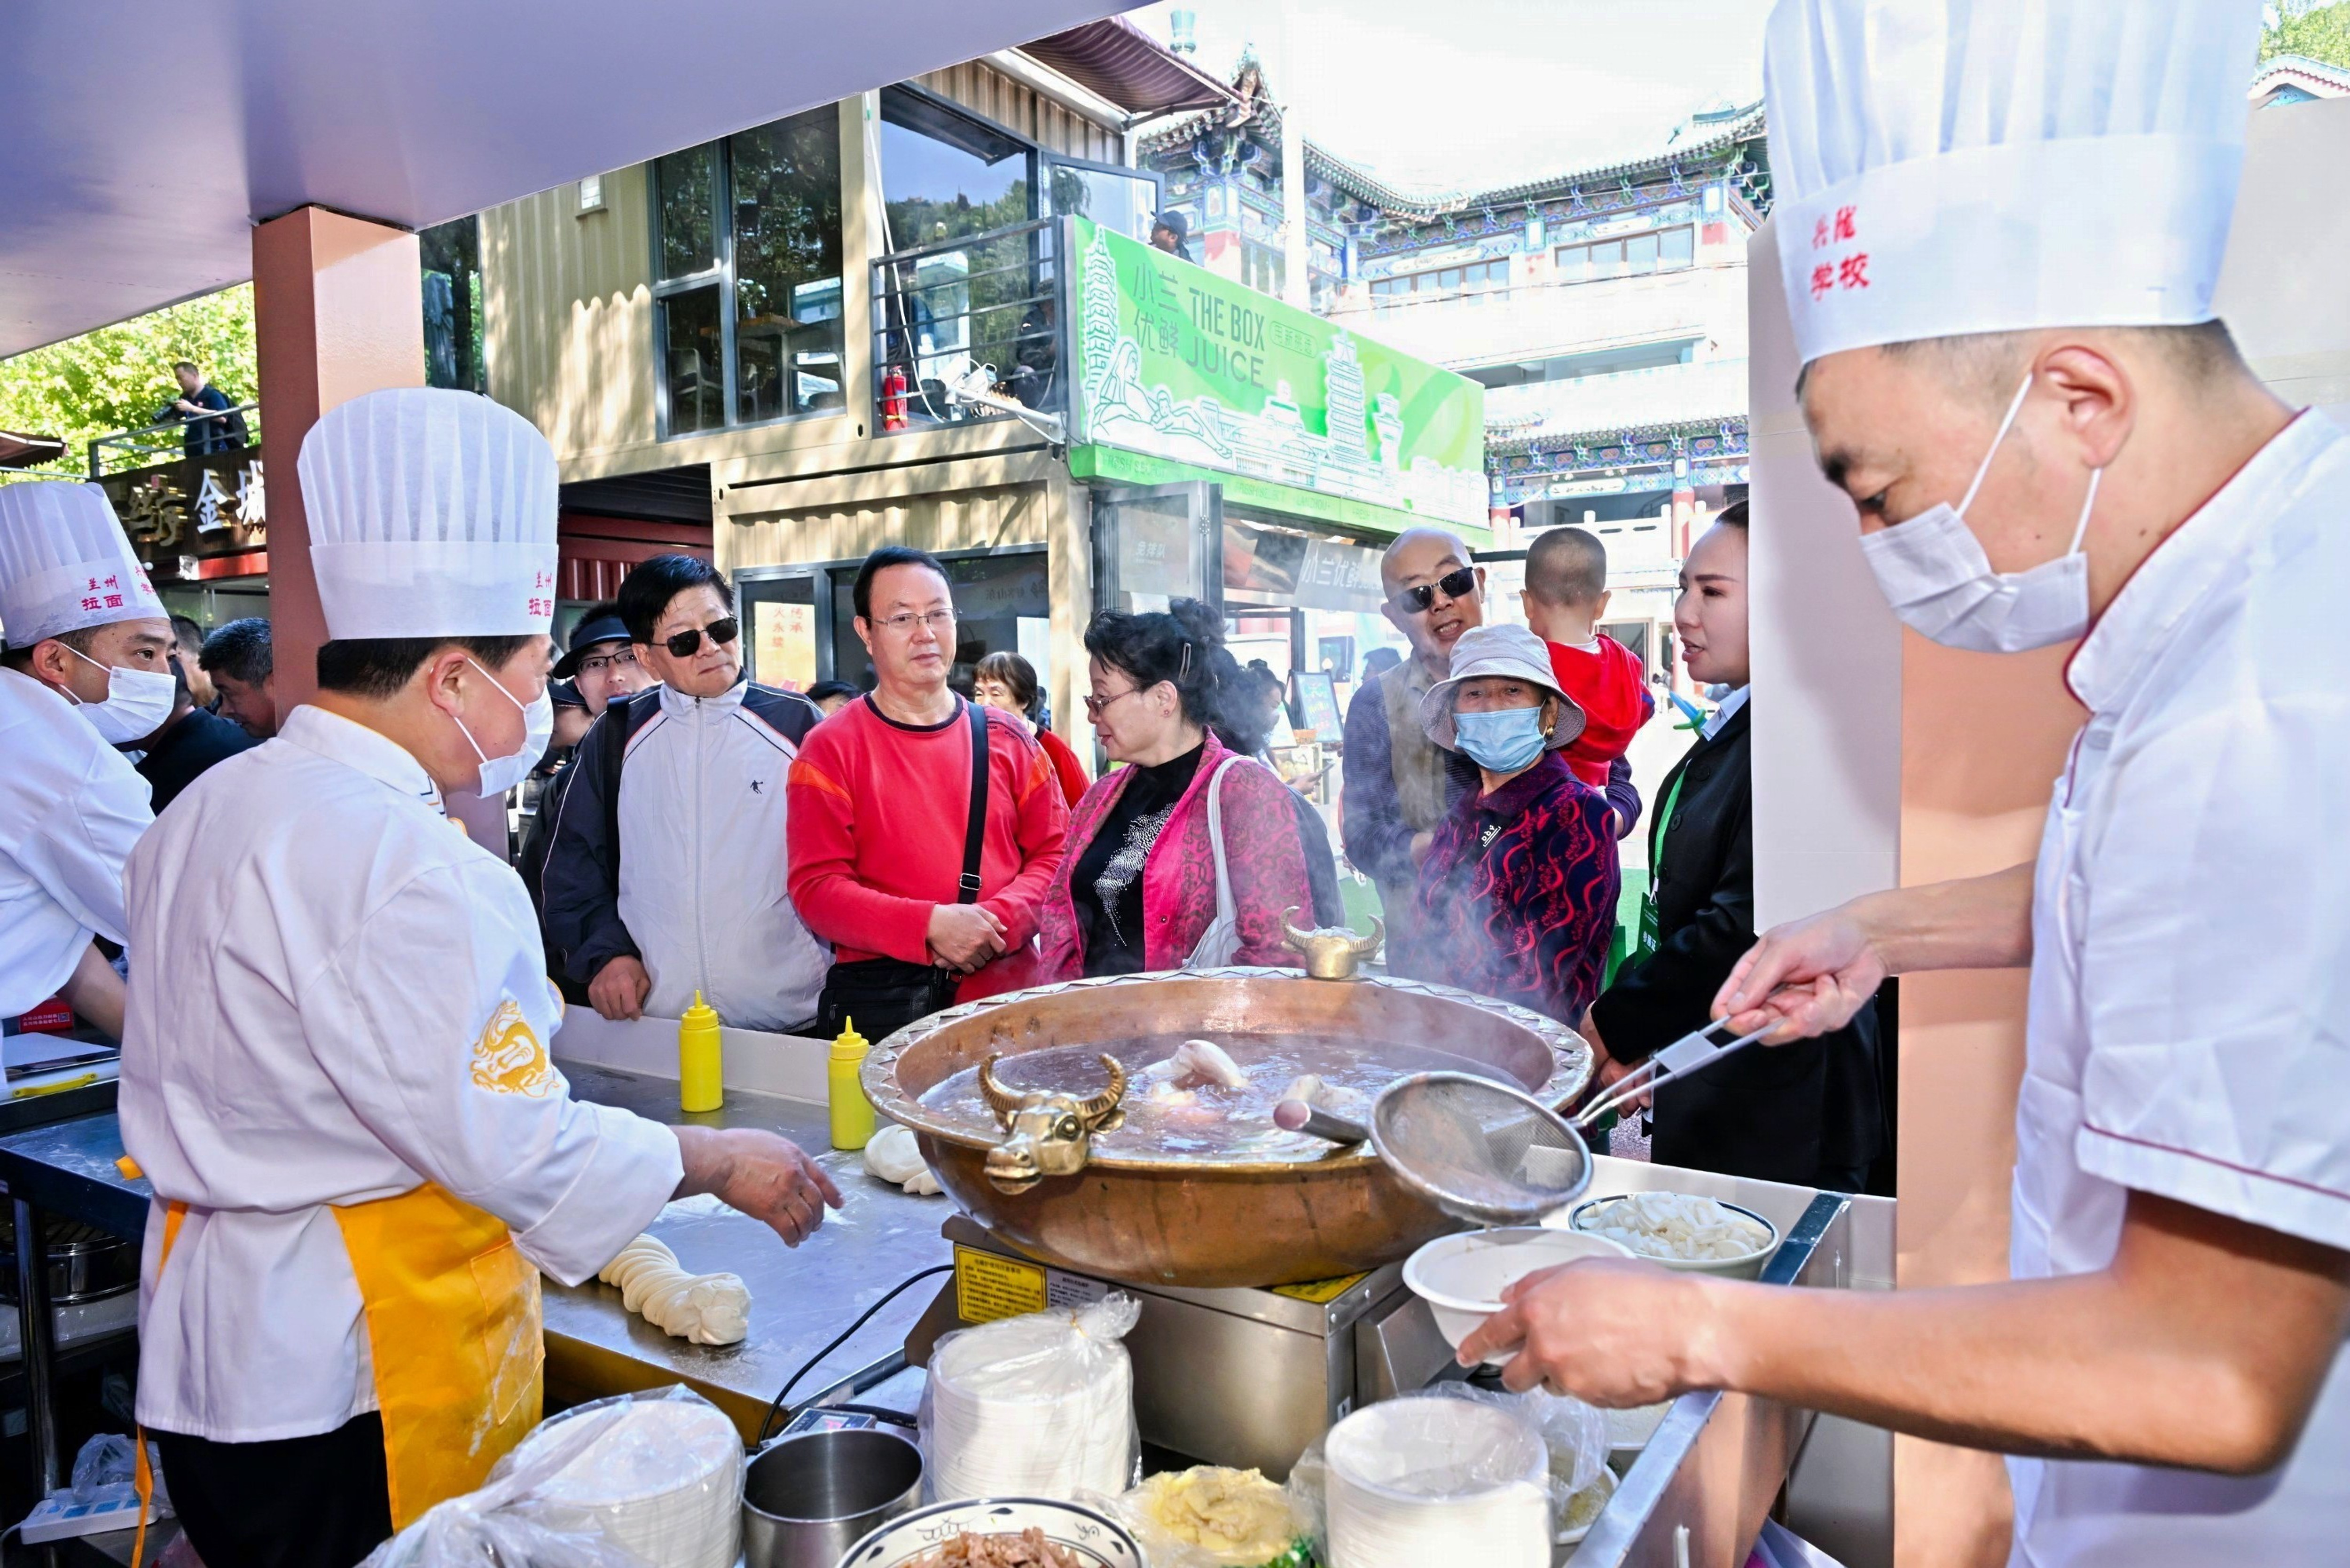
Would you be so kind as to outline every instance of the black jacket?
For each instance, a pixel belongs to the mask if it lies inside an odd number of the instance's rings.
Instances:
[[[1754,940],[1750,701],[1710,740],[1698,740],[1661,786],[1659,800],[1671,799],[1676,779],[1680,790],[1651,867],[1651,892],[1659,911],[1659,950],[1644,961],[1627,964],[1592,1008],[1608,1054],[1621,1061],[1638,1061],[1706,1023],[1713,996]],[[1800,1185],[1856,1184],[1883,1148],[1884,1123],[1877,1063],[1877,1035],[1873,1003],[1843,1032],[1783,1046],[1752,1045],[1684,1084],[1669,1085],[1657,1092],[1651,1154],[1658,1162]]]
[[[148,749],[135,768],[151,784],[152,810],[159,815],[176,797],[213,765],[259,743],[237,725],[200,708],[192,708],[168,726]]]

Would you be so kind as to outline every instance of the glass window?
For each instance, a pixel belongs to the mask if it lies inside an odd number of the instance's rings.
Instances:
[[[1662,268],[1669,269],[1690,266],[1693,261],[1694,228],[1684,225],[1662,231],[1660,265]]]
[[[1126,235],[1148,243],[1160,199],[1159,182],[1141,171],[1116,171],[1055,162],[1049,166],[1048,193],[1051,215],[1083,216]]]
[[[1659,254],[1659,237],[1654,232],[1627,237],[1624,243],[1626,254],[1626,272],[1635,275],[1650,274],[1656,272]]]
[[[665,296],[660,302],[666,375],[669,393],[669,430],[676,435],[722,428],[725,423],[723,333],[719,286],[715,283]]]
[[[665,434],[683,434],[841,407],[841,236],[837,110],[829,106],[660,160],[653,164],[658,300],[668,402]]]
[[[470,216],[418,231],[422,273],[426,384],[431,387],[483,392],[487,390],[484,354],[483,294],[478,218]]]
[[[837,130],[835,111],[827,109],[733,136],[728,142],[736,352],[736,420],[748,423],[841,404],[839,382],[841,239]]]
[[[715,143],[661,157],[654,165],[660,234],[660,277],[665,280],[705,272],[717,265],[713,216],[713,193],[719,150]]]

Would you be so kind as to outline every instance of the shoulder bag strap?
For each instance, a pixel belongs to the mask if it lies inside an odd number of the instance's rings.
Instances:
[[[979,704],[966,702],[972,732],[972,775],[962,868],[959,885],[958,903],[970,904],[977,902],[982,884],[980,874],[983,847],[989,780],[989,726],[983,710]]]
[[[1236,899],[1232,888],[1221,813],[1221,788],[1226,774],[1233,765],[1249,760],[1237,753],[1226,757],[1213,772],[1208,792],[1207,813],[1217,891],[1217,917],[1220,921],[1236,919]]]

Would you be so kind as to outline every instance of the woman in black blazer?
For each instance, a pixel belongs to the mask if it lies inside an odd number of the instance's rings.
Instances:
[[[1691,679],[1734,689],[1663,785],[1651,843],[1652,949],[1647,919],[1636,951],[1586,1015],[1586,1032],[1610,1061],[1627,1067],[1707,1023],[1712,1000],[1736,962],[1755,941],[1746,582],[1746,506],[1740,502],[1692,547],[1683,568],[1675,621]],[[1858,1191],[1883,1147],[1885,1123],[1878,1085],[1877,1027],[1872,1003],[1843,1032],[1783,1046],[1753,1045],[1687,1082],[1664,1085],[1655,1095],[1651,1156],[1658,1162],[1806,1186]]]

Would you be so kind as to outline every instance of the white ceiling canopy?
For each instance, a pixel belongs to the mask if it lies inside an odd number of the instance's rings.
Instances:
[[[0,84],[0,358],[248,278],[251,224],[309,202],[411,228],[430,225],[1128,9],[1137,0],[672,0],[659,5],[587,0],[221,0],[184,6],[128,0],[12,0]]]

